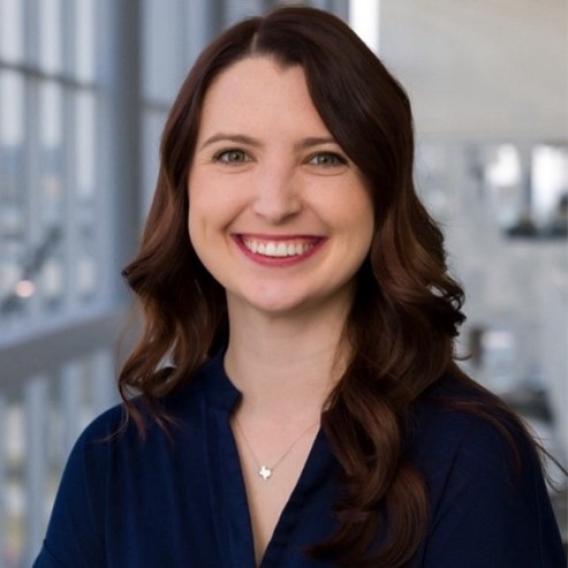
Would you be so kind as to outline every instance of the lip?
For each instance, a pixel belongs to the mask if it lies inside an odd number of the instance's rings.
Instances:
[[[296,234],[288,235],[274,235],[268,234],[246,233],[242,234],[235,234],[232,236],[241,238],[245,237],[248,239],[255,239],[269,241],[275,241],[295,240],[299,239],[312,240],[320,240],[325,238],[317,235]]]
[[[321,249],[327,238],[310,235],[288,235],[284,236],[252,234],[235,234],[231,235],[239,250],[248,258],[257,264],[274,267],[286,267],[296,265],[302,263],[310,258]],[[302,255],[287,257],[275,257],[271,258],[254,253],[245,246],[243,240],[243,236],[252,239],[256,238],[258,239],[276,241],[300,239],[309,239],[314,240],[313,246]]]

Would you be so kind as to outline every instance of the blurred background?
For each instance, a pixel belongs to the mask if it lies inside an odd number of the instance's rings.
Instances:
[[[132,300],[119,272],[134,254],[157,175],[159,137],[169,106],[189,67],[205,44],[227,25],[284,2],[265,0],[0,0],[0,432],[0,567],[29,567],[41,544],[64,463],[77,435],[96,415],[119,401],[115,385],[121,357],[116,345]],[[465,322],[458,349],[473,356],[462,364],[477,380],[507,400],[525,418],[541,442],[566,467],[568,452],[568,4],[563,0],[498,0],[482,3],[472,0],[316,0],[303,3],[333,12],[348,22],[401,81],[413,102],[417,143],[415,176],[420,195],[445,232],[452,274],[466,287]],[[550,493],[566,543],[566,481],[552,462],[548,470],[562,491]]]

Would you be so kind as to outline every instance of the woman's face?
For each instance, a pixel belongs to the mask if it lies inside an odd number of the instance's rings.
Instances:
[[[301,65],[283,70],[269,57],[253,57],[237,62],[217,76],[205,95],[198,137],[188,178],[189,206],[189,235],[198,257],[211,274],[226,290],[229,302],[239,302],[257,310],[277,315],[316,308],[324,302],[350,299],[354,276],[369,251],[374,225],[373,206],[361,173],[332,138],[311,101]]]

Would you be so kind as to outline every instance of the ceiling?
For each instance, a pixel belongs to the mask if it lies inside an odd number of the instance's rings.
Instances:
[[[382,0],[380,6],[380,55],[384,63],[403,84],[411,98],[415,115],[417,134],[427,138],[536,141],[568,140],[568,2],[564,0]]]

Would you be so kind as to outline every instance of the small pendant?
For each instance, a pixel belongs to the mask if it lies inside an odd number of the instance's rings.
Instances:
[[[269,468],[263,465],[259,470],[258,473],[264,480],[267,480],[272,474],[272,469]]]

